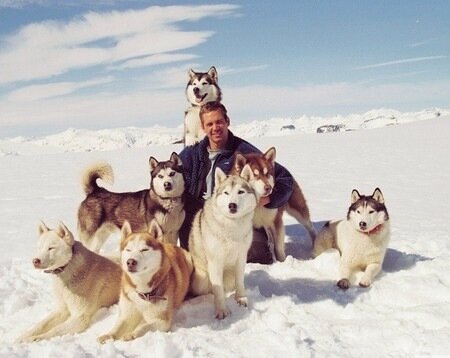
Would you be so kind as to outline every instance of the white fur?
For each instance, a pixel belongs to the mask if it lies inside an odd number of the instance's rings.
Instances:
[[[215,176],[216,187],[212,197],[206,200],[204,208],[195,216],[189,239],[189,247],[193,260],[195,269],[190,290],[195,294],[199,295],[213,292],[215,299],[215,310],[216,318],[221,319],[225,318],[230,312],[225,302],[225,292],[235,290],[235,298],[239,305],[247,306],[248,302],[246,295],[244,283],[244,276],[247,253],[252,241],[252,220],[257,201],[257,197],[253,190],[247,190],[249,180],[252,174],[248,166],[241,173],[242,177],[234,176],[227,177],[220,169],[216,169]],[[237,204],[237,209],[236,213],[230,213],[229,203]]]

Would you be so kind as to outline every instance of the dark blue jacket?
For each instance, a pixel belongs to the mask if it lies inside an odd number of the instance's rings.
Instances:
[[[207,149],[209,142],[206,136],[201,142],[195,145],[184,148],[179,155],[183,163],[183,169],[185,176],[187,199],[186,204],[189,205],[189,199],[191,199],[203,201],[202,197],[206,189],[206,177],[209,171],[210,163]],[[244,154],[254,152],[262,153],[261,151],[253,145],[229,132],[229,138],[225,150],[219,154],[215,161],[212,176],[214,178],[215,167],[220,167],[225,173],[229,173],[233,164],[235,151],[238,151]],[[265,206],[269,208],[277,208],[285,204],[288,200],[292,193],[293,177],[286,168],[277,163],[275,165],[275,185],[272,193],[270,196],[270,203]],[[212,191],[214,190],[214,182],[213,184]]]

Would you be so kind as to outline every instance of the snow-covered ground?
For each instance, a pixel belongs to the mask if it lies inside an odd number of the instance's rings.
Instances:
[[[383,192],[392,222],[392,236],[382,272],[368,290],[355,286],[344,292],[336,287],[339,254],[335,251],[326,252],[312,261],[307,233],[289,216],[285,216],[288,259],[284,262],[271,265],[247,264],[246,281],[250,304],[248,309],[238,307],[230,297],[228,302],[233,314],[222,322],[214,319],[212,295],[195,298],[185,303],[176,316],[172,333],[151,333],[132,342],[110,342],[102,346],[96,342],[96,337],[108,331],[119,312],[116,305],[97,314],[94,324],[85,333],[29,344],[16,344],[15,338],[55,308],[50,276],[33,269],[31,261],[36,243],[39,218],[53,227],[60,218],[76,233],[76,210],[83,197],[80,182],[80,172],[95,160],[105,159],[111,163],[116,177],[113,191],[133,191],[148,187],[149,176],[148,159],[150,155],[162,160],[182,147],[178,144],[146,145],[145,139],[139,146],[124,144],[128,131],[106,131],[102,137],[81,131],[70,130],[58,138],[1,140],[0,149],[0,249],[0,357],[234,357],[383,357],[450,356],[450,158],[449,153],[450,115],[443,113],[438,117],[414,116],[415,120],[397,120],[399,125],[386,127],[386,114],[383,120],[347,122],[347,129],[378,121],[383,122],[383,128],[325,134],[312,134],[320,124],[336,124],[345,120],[279,122],[276,126],[268,124],[250,140],[262,150],[274,145],[277,149],[277,160],[288,168],[298,180],[308,201],[314,223],[319,229],[325,220],[345,216],[353,187],[369,195],[377,185]],[[294,124],[291,136],[280,133],[280,126]],[[242,125],[234,132],[243,133],[248,130]],[[99,145],[105,139],[112,141],[107,146]],[[117,237],[107,243],[114,248]],[[366,119],[379,117],[376,112]]]

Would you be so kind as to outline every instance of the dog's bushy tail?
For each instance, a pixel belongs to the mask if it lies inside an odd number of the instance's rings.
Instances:
[[[99,162],[87,168],[84,172],[82,176],[82,185],[84,192],[88,195],[92,193],[96,189],[99,187],[95,181],[100,178],[106,183],[112,186],[114,179],[113,171],[111,165],[106,162]]]

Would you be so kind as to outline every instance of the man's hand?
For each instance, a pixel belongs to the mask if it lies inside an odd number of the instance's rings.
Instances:
[[[269,203],[270,203],[270,197],[268,196],[264,197],[261,197],[258,203],[258,206],[262,207],[263,206],[264,206]]]

